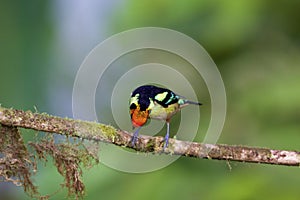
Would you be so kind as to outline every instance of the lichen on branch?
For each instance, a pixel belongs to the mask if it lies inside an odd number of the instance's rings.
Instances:
[[[32,160],[32,156],[29,154],[19,131],[16,127],[12,127],[3,125],[0,125],[0,144],[1,142],[0,149],[0,181],[7,181],[12,183],[18,186],[23,186],[24,191],[32,195],[32,196],[38,194],[37,187],[33,183],[32,178],[31,180],[32,175],[36,170],[36,163]]]
[[[116,145],[126,148],[130,148],[140,152],[144,152],[158,154],[172,154],[190,157],[223,160],[258,163],[292,166],[299,166],[300,162],[300,151],[277,150],[265,148],[218,144],[206,144],[194,142],[182,141],[174,139],[169,139],[169,147],[163,151],[163,137],[140,136],[134,146],[131,145],[132,134],[126,131],[117,129],[112,126],[98,123],[58,117],[49,115],[44,113],[34,113],[31,111],[25,111],[0,107],[0,123],[1,127],[0,134],[0,142],[5,142],[11,145],[6,148],[2,146],[0,152],[5,156],[0,158],[0,167],[4,164],[7,168],[0,168],[0,176],[9,181],[11,177],[18,177],[19,180],[26,180],[27,185],[23,184],[24,190],[36,194],[37,190],[30,178],[32,174],[29,168],[36,169],[36,163],[32,162],[20,135],[18,128],[23,128],[64,135],[69,138],[77,138],[99,142],[99,141]],[[46,160],[46,154],[51,156],[60,174],[65,177],[65,186],[68,187],[70,195],[75,194],[76,198],[84,195],[84,185],[81,180],[82,172],[80,166],[81,163],[90,163],[93,159],[97,164],[98,159],[90,152],[80,146],[63,144],[57,144],[52,140],[43,140],[36,143],[31,142],[30,145],[36,152],[37,158]],[[16,162],[19,168],[21,165],[21,171],[16,170]]]

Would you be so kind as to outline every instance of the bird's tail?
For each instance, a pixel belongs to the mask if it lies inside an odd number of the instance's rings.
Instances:
[[[194,102],[189,100],[185,100],[185,104],[199,105],[199,106],[203,104],[199,102]]]
[[[199,102],[197,102],[191,101],[182,96],[178,95],[176,96],[179,97],[179,101],[178,102],[181,106],[179,107],[184,107],[188,105],[198,105],[199,106],[203,104]]]

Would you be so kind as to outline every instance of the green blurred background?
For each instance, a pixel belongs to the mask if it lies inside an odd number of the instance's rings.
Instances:
[[[228,111],[224,130],[218,142],[228,144],[239,144],[282,149],[299,150],[300,110],[300,66],[300,1],[295,0],[287,1],[256,0],[200,1],[160,0],[144,1],[133,0],[93,1],[58,1],[19,1],[0,1],[0,93],[0,102],[2,106],[34,110],[34,106],[40,111],[64,117],[72,117],[72,89],[77,70],[85,57],[94,46],[113,34],[136,27],[151,26],[165,27],[179,31],[198,41],[209,53],[217,65],[222,75],[227,93]],[[181,158],[169,166],[161,170],[145,174],[132,174],[116,171],[101,164],[84,172],[84,181],[87,187],[86,199],[232,199],[300,199],[299,180],[300,168],[229,162],[233,170],[229,170],[227,162],[186,158]],[[49,161],[45,167],[42,163],[34,179],[42,194],[50,194],[56,191],[63,180]],[[8,183],[0,183],[0,198],[29,199],[22,190]],[[66,199],[66,190],[62,190],[51,199]]]

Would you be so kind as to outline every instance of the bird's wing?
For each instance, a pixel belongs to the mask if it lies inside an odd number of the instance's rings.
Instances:
[[[175,104],[173,103],[178,103],[179,97],[174,93],[170,91],[165,91],[165,92],[157,94],[154,98],[154,101],[157,102],[157,103],[165,108],[166,108],[170,105]]]

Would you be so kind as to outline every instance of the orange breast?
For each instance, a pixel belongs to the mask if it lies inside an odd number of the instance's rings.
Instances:
[[[144,111],[140,111],[139,109],[133,109],[135,110],[130,110],[131,117],[132,123],[134,127],[139,127],[144,125],[147,121],[149,116],[149,112],[148,110]]]

